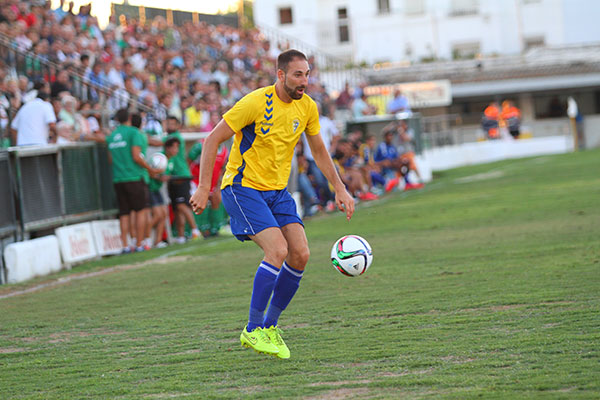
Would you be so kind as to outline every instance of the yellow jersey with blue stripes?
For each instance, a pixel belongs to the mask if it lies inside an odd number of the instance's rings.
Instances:
[[[301,99],[286,103],[279,99],[274,85],[255,90],[238,101],[222,118],[235,133],[234,141],[222,181],[222,189],[229,185],[236,184],[262,191],[283,189],[287,186],[294,150],[302,132],[315,136],[320,130],[318,110],[315,102],[305,93]]]

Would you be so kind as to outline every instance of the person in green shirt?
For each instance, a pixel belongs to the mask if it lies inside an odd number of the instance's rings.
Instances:
[[[130,215],[131,211],[138,213],[148,207],[149,201],[148,185],[144,182],[145,170],[152,174],[159,173],[145,161],[142,153],[143,140],[137,129],[131,126],[131,119],[127,109],[121,109],[116,114],[116,118],[120,125],[106,138],[109,152],[109,160],[112,166],[113,182],[119,206],[119,216],[123,249],[124,254],[132,251],[128,246],[128,236],[130,232]],[[142,241],[144,234],[144,218],[137,218],[134,235],[138,243]]]
[[[131,231],[135,231],[135,226],[137,226],[137,216],[143,220],[138,222],[144,226],[144,234],[141,242],[136,240],[136,251],[141,252],[141,251],[150,250],[152,246],[152,241],[150,237],[151,232],[150,221],[150,216],[151,204],[149,195],[146,208],[139,212],[130,214],[130,227]],[[140,137],[141,153],[144,159],[147,159],[148,137],[145,133],[141,132],[142,116],[138,113],[131,114],[131,126],[136,129],[137,132]],[[147,187],[147,191],[149,192],[150,175],[148,171],[144,169],[142,178]]]
[[[173,164],[172,159],[179,151],[180,143],[177,138],[169,138],[164,144],[164,153],[169,160],[166,168],[160,176],[152,176],[150,179],[149,190],[150,188],[150,199],[152,216],[150,224],[150,229],[156,229],[156,233],[154,246],[158,248],[165,247],[167,244],[162,239],[165,229],[165,221],[168,215],[168,210],[162,195],[161,190],[164,182],[168,180],[168,176],[172,174]]]
[[[166,128],[168,135],[161,140],[164,144],[169,138],[177,138],[180,144],[178,153],[172,158],[173,168],[167,186],[172,207],[175,214],[175,223],[177,228],[178,236],[175,241],[181,244],[185,242],[184,230],[186,221],[192,230],[192,240],[201,237],[189,202],[191,196],[190,189],[190,183],[192,176],[185,155],[185,142],[179,130],[180,126],[180,121],[175,116],[168,116],[166,122]]]

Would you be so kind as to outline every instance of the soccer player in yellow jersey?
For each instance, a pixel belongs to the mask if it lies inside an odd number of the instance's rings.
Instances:
[[[242,344],[259,352],[276,355],[280,358],[290,358],[290,351],[281,337],[281,331],[277,325],[280,314],[287,307],[297,290],[309,257],[309,248],[302,221],[297,214],[295,203],[286,188],[290,172],[294,149],[301,134],[305,132],[316,163],[334,188],[336,205],[350,219],[354,211],[354,200],[346,190],[336,170],[320,135],[319,118],[316,104],[305,92],[310,71],[306,55],[296,50],[287,50],[279,55],[277,62],[277,82],[273,85],[255,90],[240,100],[226,113],[205,141],[200,163],[199,186],[189,202],[198,215],[206,208],[210,188],[212,172],[218,147],[221,143],[235,135],[231,152],[222,181],[222,201],[230,217],[232,232],[240,241],[253,240],[265,253],[255,275],[248,322],[240,337]]]

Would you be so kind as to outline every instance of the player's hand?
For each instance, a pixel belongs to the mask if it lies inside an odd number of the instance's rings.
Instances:
[[[194,213],[199,215],[203,212],[207,205],[208,199],[209,191],[199,186],[196,190],[192,196],[190,200],[190,204]]]
[[[346,213],[347,219],[349,221],[353,215],[355,206],[353,197],[345,189],[339,192],[336,192],[335,197],[336,206],[337,206],[339,210]]]

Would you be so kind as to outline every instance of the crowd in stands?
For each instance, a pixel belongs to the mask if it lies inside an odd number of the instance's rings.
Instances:
[[[0,54],[0,130],[7,129],[8,120],[12,118],[12,144],[66,143],[86,140],[105,141],[117,124],[114,117],[121,109],[139,110],[141,119],[139,129],[148,135],[150,145],[162,145],[169,132],[169,117],[178,122],[178,132],[210,132],[227,109],[249,92],[275,82],[275,60],[285,45],[271,43],[256,29],[239,29],[231,26],[189,22],[179,27],[168,24],[164,18],[158,17],[143,24],[131,18],[118,21],[113,14],[106,29],[100,29],[96,18],[90,14],[91,5],[83,5],[76,14],[71,3],[52,10],[49,1],[0,0],[0,36],[9,38],[11,47],[27,54],[21,70],[16,70],[4,53]],[[342,139],[334,118],[337,109],[351,110],[355,115],[367,115],[375,111],[366,103],[362,86],[352,90],[347,86],[334,101],[320,81],[318,67],[310,56],[311,74],[307,91],[322,109],[322,133],[345,183],[359,199],[370,200],[401,185],[407,179],[409,170],[416,170],[412,154],[410,132],[405,123],[394,123],[386,128],[386,141],[377,145],[372,136],[363,140],[361,133],[351,133]],[[332,194],[326,180],[316,166],[306,143],[301,141],[298,146],[299,186],[303,196],[306,216],[322,209],[332,209]],[[24,111],[23,104],[34,101],[51,103],[51,109],[45,108],[48,117],[40,120],[44,132],[33,141],[20,141],[19,127],[27,118],[18,118],[16,110]]]

